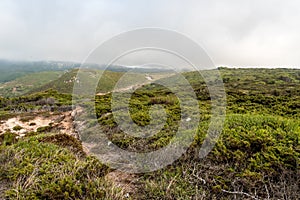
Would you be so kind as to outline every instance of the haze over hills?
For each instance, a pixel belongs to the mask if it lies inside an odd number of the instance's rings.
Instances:
[[[18,61],[0,60],[0,96],[9,97],[18,96],[29,93],[46,90],[51,88],[60,91],[58,92],[72,93],[73,83],[79,80],[75,80],[77,71],[81,65],[81,63],[56,61]],[[103,78],[106,79],[111,75],[110,80],[117,80],[125,73],[136,73],[136,78],[144,76],[140,74],[155,73],[172,73],[171,69],[166,69],[162,68],[137,66],[133,67],[129,66],[125,66],[111,65],[107,67],[103,65],[91,64],[84,64],[81,69],[91,70],[91,73],[96,73],[104,70],[104,69],[108,71]],[[97,92],[105,92],[109,91],[111,87],[107,86],[107,81],[104,80],[104,87],[98,88]],[[95,76],[91,76],[90,82],[98,80]],[[112,81],[113,85],[116,82]]]
[[[0,59],[0,83],[11,81],[17,78],[30,73],[46,71],[65,71],[70,69],[79,68],[81,65],[81,63],[62,61],[16,61],[6,60]],[[139,67],[133,67],[135,68],[130,67],[115,65],[110,65],[106,70],[121,72],[126,72],[130,71],[137,72],[166,72],[171,70],[167,69],[156,67],[151,68]],[[106,69],[106,65],[91,64],[85,64],[83,68],[87,68],[103,70]]]
[[[68,62],[60,62],[52,61],[54,62],[44,61],[37,61],[33,62],[25,61],[18,61],[0,60],[0,82],[5,82],[13,80],[17,78],[26,74],[37,72],[48,71],[62,71],[73,68],[78,67],[79,67],[79,65],[74,63]]]

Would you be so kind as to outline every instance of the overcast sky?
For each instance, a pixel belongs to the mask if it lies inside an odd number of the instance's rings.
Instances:
[[[170,29],[183,33],[199,43],[206,51],[217,66],[223,65],[230,66],[300,66],[300,1],[294,0],[283,1],[275,0],[207,0],[203,1],[163,0],[81,0],[0,0],[0,58],[20,60],[52,60],[75,61],[81,62],[98,44],[121,32],[142,27],[158,27]]]

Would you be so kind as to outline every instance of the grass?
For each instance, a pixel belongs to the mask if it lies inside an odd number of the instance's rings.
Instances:
[[[9,185],[8,190],[6,190],[4,196],[10,199],[71,199],[75,198],[86,199],[106,199],[109,184],[104,182],[104,176],[109,172],[108,168],[100,163],[96,158],[88,156],[79,156],[77,149],[70,150],[65,148],[61,141],[62,134],[42,137],[41,135],[25,139],[5,148],[1,148],[0,159],[1,163],[0,172],[2,182],[5,180]],[[76,147],[78,142],[73,141]],[[70,140],[68,146],[71,142]]]

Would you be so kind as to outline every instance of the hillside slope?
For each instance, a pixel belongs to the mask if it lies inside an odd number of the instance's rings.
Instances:
[[[19,77],[24,76],[24,75],[38,72],[51,71],[62,71],[80,66],[80,64],[76,63],[69,62],[51,61],[16,61],[4,60],[0,59],[0,83],[11,81]]]
[[[98,83],[96,90],[97,93],[104,93],[112,91],[115,87],[117,83],[122,77],[122,76],[126,76],[125,81],[123,81],[120,87],[125,88],[134,85],[138,82],[139,83],[147,82],[149,73],[129,72],[120,72],[110,71],[106,70],[106,71],[91,69],[82,69],[80,74],[82,75],[80,81],[77,76],[78,69],[72,69],[65,73],[59,78],[29,92],[29,93],[33,93],[47,90],[52,89],[57,91],[61,93],[67,93],[71,94],[73,91],[74,84],[80,84],[84,82],[86,86],[92,85],[98,81],[101,74],[102,76]],[[150,73],[151,77],[158,79],[169,75],[169,72],[165,72],[161,73]]]
[[[166,120],[162,129],[155,134],[142,138],[124,133],[116,121],[112,112],[111,104],[112,94],[107,92],[122,74],[108,72],[103,81],[106,85],[102,95],[96,95],[95,104],[82,104],[83,108],[95,110],[97,119],[81,121],[80,111],[75,112],[77,117],[73,124],[78,128],[86,128],[86,134],[81,134],[81,141],[75,140],[63,125],[72,118],[71,94],[63,94],[48,88],[54,88],[49,85],[46,91],[20,97],[8,98],[0,98],[0,127],[5,127],[0,134],[0,191],[0,198],[15,199],[225,199],[285,199],[298,200],[300,196],[299,190],[300,136],[300,70],[292,69],[234,69],[220,68],[227,96],[227,107],[224,127],[212,151],[204,158],[199,159],[199,152],[207,132],[211,116],[211,106],[210,97],[206,86],[197,72],[182,73],[194,88],[199,105],[199,110],[194,107],[187,108],[192,119],[197,111],[201,113],[197,130],[193,142],[184,154],[173,163],[155,172],[132,174],[118,171],[106,166],[89,154],[94,151],[99,154],[112,143],[125,150],[132,152],[150,152],[167,146],[180,126],[181,113],[179,99],[167,88],[154,82],[139,87],[131,96],[129,107],[130,116],[136,125],[147,126],[154,119],[159,121],[163,118],[150,116],[150,108],[157,103],[166,110]],[[111,143],[89,147],[99,136],[95,130],[99,130],[99,125]],[[63,91],[64,81],[74,80],[75,71],[57,82],[57,89]],[[43,120],[48,126],[38,127],[39,123],[33,124],[35,119]],[[119,111],[125,108],[126,104],[118,104]],[[128,90],[118,90],[117,94],[124,94]],[[115,158],[119,155],[109,154],[107,158]],[[87,71],[87,78],[91,77],[94,73]],[[14,126],[6,126],[16,119]],[[123,121],[131,123],[127,116]],[[60,117],[64,113],[68,113],[67,117]],[[28,126],[32,129],[26,133]]]
[[[43,85],[48,83],[59,78],[64,72],[62,71],[43,71],[45,72],[30,73],[23,76],[19,77],[14,80],[7,82],[4,83],[0,83],[0,96],[5,97],[10,97],[19,96],[27,93],[30,91],[40,87]]]

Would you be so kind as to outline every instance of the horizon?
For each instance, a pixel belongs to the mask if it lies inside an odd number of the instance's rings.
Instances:
[[[225,68],[236,69],[243,68],[247,69],[248,68],[267,69],[274,69],[278,68],[285,69],[300,69],[300,65],[298,66],[238,66],[222,65],[223,64],[214,67],[219,68]],[[85,62],[79,62],[67,60],[28,60],[14,59],[10,59],[0,58],[0,61],[9,62],[21,62],[19,63],[26,62],[30,63],[41,62],[51,62],[55,63],[56,62],[68,63],[77,64],[81,64]],[[117,64],[113,66],[117,66],[131,68],[149,68],[149,67],[142,66],[144,65],[138,66],[139,65],[134,66],[122,64]],[[186,70],[189,68],[181,67],[180,68],[180,69],[185,70]],[[159,69],[158,65],[157,67],[153,67],[156,69]],[[85,63],[88,64],[95,64],[97,63]],[[99,65],[100,66],[101,64],[96,64]],[[0,64],[0,68],[2,67]],[[190,70],[188,71],[192,71],[194,70]],[[74,68],[76,68],[75,66]]]

